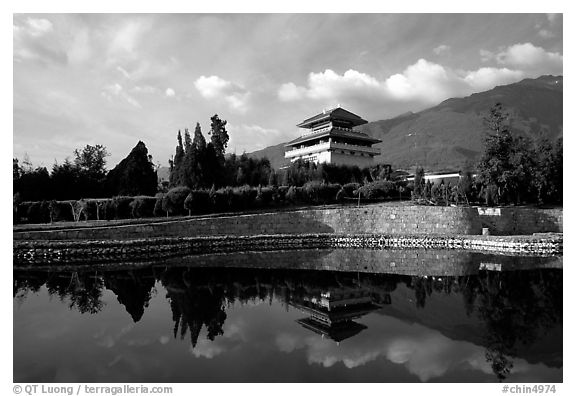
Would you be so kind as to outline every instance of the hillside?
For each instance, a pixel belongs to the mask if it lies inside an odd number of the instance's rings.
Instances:
[[[554,140],[562,136],[563,114],[563,76],[543,76],[536,79],[526,79],[514,84],[496,87],[491,90],[474,94],[463,98],[451,98],[433,107],[417,113],[407,113],[391,119],[371,122],[356,129],[384,141],[376,146],[381,149],[382,155],[375,157],[376,162],[390,163],[396,168],[409,168],[419,165],[431,170],[459,169],[466,161],[477,161],[482,150],[485,130],[483,118],[496,102],[501,102],[506,110],[511,116],[511,127],[514,132],[535,139],[544,136]],[[248,154],[255,157],[268,157],[274,166],[278,167],[286,163],[283,157],[284,150],[283,143]]]

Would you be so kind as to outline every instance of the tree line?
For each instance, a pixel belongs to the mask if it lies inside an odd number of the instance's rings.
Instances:
[[[38,167],[34,168],[27,158],[21,164],[17,158],[13,158],[13,189],[16,201],[69,200],[110,197],[117,195],[154,195],[157,190],[157,182],[156,169],[144,143],[140,140],[125,159],[121,161],[117,166],[108,172],[106,170],[106,158],[110,155],[103,145],[87,145],[82,149],[74,150],[74,160],[67,159],[61,164],[56,162],[52,167],[52,171],[48,172],[47,167]]]

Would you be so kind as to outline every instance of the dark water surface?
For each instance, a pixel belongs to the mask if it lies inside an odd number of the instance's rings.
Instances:
[[[251,253],[175,258],[161,262],[99,266],[14,268],[14,382],[352,382],[561,382],[563,373],[562,338],[562,267],[560,258],[528,258],[484,255],[456,252],[359,250],[361,249]]]

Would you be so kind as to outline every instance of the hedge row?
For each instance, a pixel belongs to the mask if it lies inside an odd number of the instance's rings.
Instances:
[[[301,187],[291,186],[282,186],[252,187],[248,186],[213,189],[190,190],[186,187],[176,187],[164,194],[160,193],[154,197],[146,196],[138,196],[134,197],[120,196],[108,199],[90,199],[75,201],[57,201],[25,202],[15,205],[14,218],[16,222],[37,223],[44,223],[61,221],[104,220],[173,216],[241,211],[262,208],[270,208],[301,204],[319,205],[340,202],[357,197],[372,199],[398,197],[398,187],[394,182],[380,181],[369,183],[363,186],[357,183],[349,183],[344,185],[323,183],[318,181],[309,181]]]

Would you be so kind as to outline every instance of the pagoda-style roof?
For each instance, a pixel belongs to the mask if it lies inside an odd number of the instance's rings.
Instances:
[[[302,128],[311,129],[316,125],[327,121],[340,120],[346,121],[352,125],[350,126],[356,126],[365,124],[368,122],[357,115],[339,107],[328,110],[326,110],[312,117],[305,120],[296,126]]]
[[[337,342],[340,342],[346,339],[354,336],[367,328],[365,325],[352,321],[347,321],[336,324],[328,325],[324,323],[317,321],[312,318],[306,318],[295,321],[305,328],[323,336],[325,336]]]
[[[343,129],[336,128],[332,128],[329,130],[323,130],[316,132],[311,133],[304,135],[285,144],[285,147],[289,147],[308,141],[330,136],[331,137],[338,137],[346,139],[360,140],[374,144],[382,142],[381,140],[371,137],[365,133],[359,132]]]

